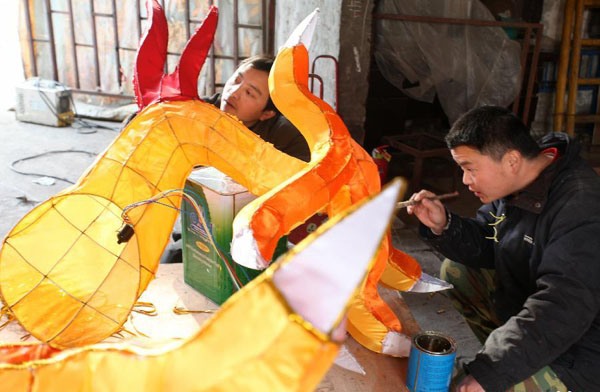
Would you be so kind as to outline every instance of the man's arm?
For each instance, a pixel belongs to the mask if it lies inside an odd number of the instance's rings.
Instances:
[[[419,233],[422,239],[432,246],[446,257],[454,261],[476,268],[494,268],[494,242],[488,238],[493,236],[493,227],[489,225],[494,221],[494,214],[489,213],[496,210],[496,204],[487,204],[480,208],[475,219],[465,218],[449,213],[440,201],[427,199],[427,197],[432,197],[433,193],[426,191],[422,191],[417,194],[416,200],[421,200],[418,204],[408,207],[407,211],[417,216],[420,221]]]

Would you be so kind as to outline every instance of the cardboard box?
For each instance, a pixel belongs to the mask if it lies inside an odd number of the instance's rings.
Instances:
[[[184,192],[192,197],[202,210],[205,221],[212,234],[214,241],[229,261],[234,272],[244,285],[260,274],[261,270],[254,270],[239,265],[231,260],[230,245],[232,238],[232,222],[237,213],[256,197],[229,177],[216,169],[211,167],[203,167],[192,172],[185,185]],[[236,289],[226,265],[211,244],[208,235],[202,226],[194,209],[189,203],[184,201],[182,205],[181,221],[182,225],[182,252],[184,272],[184,281],[189,285],[216,303],[221,304],[234,293]],[[279,255],[287,249],[287,239],[283,238],[280,242],[275,255]]]

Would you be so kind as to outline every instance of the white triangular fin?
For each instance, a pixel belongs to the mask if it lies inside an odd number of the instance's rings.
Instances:
[[[308,49],[310,48],[311,41],[317,24],[318,18],[319,9],[317,8],[310,14],[301,22],[298,25],[293,31],[288,38],[283,47],[293,47],[302,44]]]
[[[335,327],[350,298],[365,277],[370,263],[386,233],[401,187],[401,180],[395,180],[379,194],[362,204],[358,208],[335,223],[336,219],[326,223],[316,233],[321,235],[308,237],[309,243],[295,255],[293,261],[282,266],[274,275],[274,282],[293,309],[320,330],[327,333]]]

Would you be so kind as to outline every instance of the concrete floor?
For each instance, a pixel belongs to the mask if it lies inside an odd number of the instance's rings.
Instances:
[[[0,116],[0,139],[2,143],[0,155],[0,234],[3,238],[17,221],[28,211],[40,202],[55,194],[77,180],[86,168],[94,161],[95,155],[106,149],[121,128],[121,122],[93,122],[111,128],[66,127],[58,128],[15,121],[14,111],[1,111]],[[439,331],[451,336],[457,341],[458,349],[457,357],[460,361],[473,357],[480,345],[458,313],[454,310],[443,293],[431,294],[402,293],[404,298],[422,329]],[[394,221],[392,228],[395,246],[412,255],[421,263],[424,271],[434,276],[439,276],[438,270],[441,257],[418,238],[414,219],[400,212]],[[461,196],[448,202],[451,209],[463,213],[474,211],[478,202],[470,196],[468,191],[461,189]],[[10,166],[21,172],[35,174],[26,175],[15,172]],[[53,179],[48,176],[63,178],[64,180]]]

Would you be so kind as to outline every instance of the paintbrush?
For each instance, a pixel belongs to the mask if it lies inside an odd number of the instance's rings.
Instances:
[[[455,192],[439,195],[426,199],[433,200],[443,200],[455,197],[459,195],[459,191],[455,191]],[[420,203],[420,201],[411,200],[407,200],[407,201],[398,202],[396,206],[397,209],[399,209],[414,205]]]

